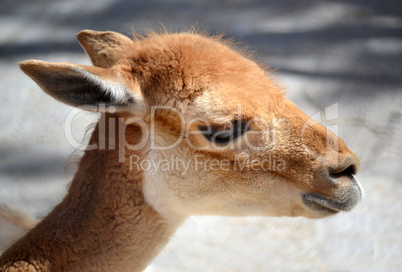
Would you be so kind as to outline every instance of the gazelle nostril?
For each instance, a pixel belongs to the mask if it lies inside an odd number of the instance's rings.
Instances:
[[[356,156],[351,155],[345,157],[339,162],[337,166],[333,167],[328,167],[328,174],[330,178],[334,179],[338,179],[342,177],[349,177],[352,175],[358,174],[357,173],[359,169],[359,162]]]
[[[358,159],[354,156],[348,156],[342,160],[336,167],[331,167],[328,169],[328,173],[331,178],[335,179],[339,179],[339,178],[353,175],[357,174],[359,168],[359,164]]]
[[[332,178],[339,178],[343,176],[348,176],[356,174],[357,170],[357,169],[356,165],[352,164],[353,165],[350,165],[344,169],[342,170],[337,170],[339,171],[333,170],[329,172],[329,173]]]

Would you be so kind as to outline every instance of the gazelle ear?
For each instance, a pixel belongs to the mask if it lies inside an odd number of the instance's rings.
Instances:
[[[123,54],[128,51],[133,44],[132,40],[125,36],[116,32],[109,31],[105,32],[101,32],[89,30],[84,30],[77,34],[77,38],[79,42],[84,49],[91,60],[94,66],[105,68],[110,68],[121,58]]]
[[[67,63],[52,63],[35,60],[29,60],[20,63],[21,70],[30,77],[49,95],[62,102],[72,106],[88,110],[99,110],[99,105],[114,106],[119,110],[127,110],[142,111],[144,108],[144,103],[138,82],[133,79],[126,79],[122,74],[115,70],[96,67],[92,67]]]

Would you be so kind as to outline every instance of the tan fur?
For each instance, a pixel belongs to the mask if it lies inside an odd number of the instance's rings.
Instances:
[[[341,139],[310,119],[285,97],[282,91],[270,77],[267,70],[234,50],[230,44],[219,39],[191,33],[169,34],[151,34],[133,41],[118,33],[87,31],[79,33],[77,38],[97,68],[71,64],[54,64],[36,61],[23,62],[20,67],[50,95],[63,102],[82,108],[84,103],[104,101],[116,108],[116,114],[105,109],[88,145],[97,147],[86,151],[64,200],[44,219],[20,240],[10,247],[0,258],[0,271],[141,271],[156,256],[183,220],[191,214],[248,215],[322,217],[332,214],[329,210],[306,204],[302,198],[307,194],[313,194],[344,203],[338,210],[347,210],[355,205],[358,190],[346,169],[352,167],[354,172],[358,172],[358,160]],[[249,132],[230,143],[236,148],[215,146],[199,133],[199,127],[205,123],[220,127],[235,120],[250,124]],[[162,162],[177,158],[190,163],[186,169],[133,169],[132,161],[133,155],[140,162]],[[283,168],[259,169],[257,163],[272,158],[283,163]],[[229,170],[213,168],[211,162],[226,162]],[[162,150],[154,147],[168,146],[176,142],[175,146]],[[133,150],[129,145],[141,144],[141,148]],[[194,164],[196,160],[206,167],[201,169]],[[124,143],[121,137],[120,127],[124,127]],[[242,169],[233,167],[238,163],[244,163]],[[97,94],[92,99],[89,90]],[[133,120],[141,120],[143,127]],[[104,89],[107,95],[97,93]],[[142,143],[145,134],[150,136]],[[337,176],[331,179],[331,173]]]

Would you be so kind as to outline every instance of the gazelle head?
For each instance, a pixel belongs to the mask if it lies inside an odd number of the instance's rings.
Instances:
[[[227,43],[218,39],[190,33],[174,34],[154,34],[132,40],[116,32],[97,32],[88,30],[78,33],[78,39],[95,67],[64,63],[57,64],[31,60],[21,63],[22,70],[41,86],[46,93],[67,104],[85,109],[100,110],[107,117],[111,108],[123,119],[127,126],[138,126],[140,138],[136,147],[125,148],[128,155],[120,166],[135,171],[141,171],[144,176],[142,187],[146,202],[162,214],[182,216],[192,214],[298,216],[316,218],[351,210],[361,198],[362,190],[354,177],[360,166],[355,154],[349,150],[341,139],[307,116],[285,97],[282,91],[261,66],[237,52]]]

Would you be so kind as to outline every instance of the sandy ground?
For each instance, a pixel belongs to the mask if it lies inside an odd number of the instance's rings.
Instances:
[[[309,220],[301,218],[255,218],[191,217],[178,231],[165,249],[147,269],[148,272],[169,271],[369,271],[402,271],[402,181],[400,177],[402,161],[402,3],[398,1],[258,1],[110,1],[78,1],[22,0],[0,1],[0,201],[38,218],[44,217],[63,196],[72,174],[64,171],[65,164],[73,149],[66,139],[64,125],[71,108],[62,105],[46,95],[27,77],[18,68],[17,62],[32,58],[56,62],[64,61],[89,64],[74,35],[82,29],[113,30],[129,34],[134,29],[139,31],[164,25],[174,31],[197,25],[213,33],[222,32],[243,42],[256,51],[261,60],[277,70],[276,75],[288,89],[288,97],[310,116],[318,113],[333,105],[338,109],[338,130],[340,135],[361,160],[361,171],[358,176],[367,191],[367,196],[353,211],[322,220]],[[81,137],[86,123],[90,123],[92,116],[82,112],[75,122],[72,130],[75,137]]]

